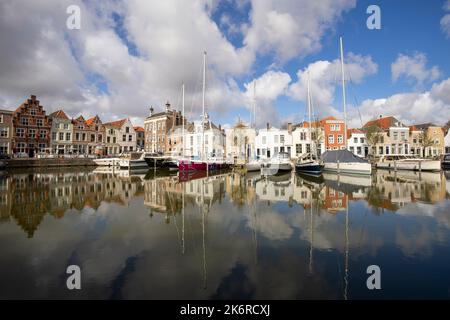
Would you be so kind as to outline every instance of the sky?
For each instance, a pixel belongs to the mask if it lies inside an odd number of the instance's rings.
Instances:
[[[32,94],[36,95],[48,113],[63,108],[71,118],[82,114],[87,118],[97,114],[105,121],[128,117],[137,125],[142,125],[151,105],[159,112],[168,100],[175,109],[181,110],[181,89],[183,82],[186,87],[185,111],[191,121],[201,119],[203,51],[207,51],[206,96],[206,110],[215,124],[230,126],[240,119],[249,123],[254,100],[256,104],[256,124],[264,128],[267,122],[277,127],[307,119],[306,86],[309,74],[314,117],[323,118],[329,116],[343,117],[339,47],[339,37],[343,35],[347,96],[347,117],[350,127],[358,127],[375,117],[393,115],[408,125],[430,122],[443,126],[450,118],[450,0],[373,1],[341,0],[164,0],[111,0],[107,1],[79,0],[44,0],[40,1],[0,0],[0,109],[15,109]],[[379,5],[381,16],[381,29],[368,29],[366,22],[370,15],[366,11],[370,5]],[[72,4],[80,7],[80,29],[69,29],[66,21],[72,17],[66,10]]]

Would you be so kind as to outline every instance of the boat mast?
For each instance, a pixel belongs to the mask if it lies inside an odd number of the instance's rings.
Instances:
[[[183,81],[182,88],[182,143],[183,141],[182,146],[183,150],[182,151],[182,157],[184,160],[185,154],[185,85]]]
[[[344,122],[344,127],[345,125],[344,132],[344,141],[346,147],[347,145],[347,124],[346,103],[346,98],[345,79],[344,58],[343,39],[341,35],[340,40],[340,49],[341,63],[342,83],[343,104]]]
[[[253,111],[252,109],[253,117],[253,122],[252,127],[255,128],[256,128],[256,80],[254,80],[253,87]]]
[[[310,74],[308,70],[307,89],[308,108],[308,115],[309,127],[308,125],[309,130],[310,148],[310,157],[312,160],[312,147],[313,149],[312,140],[312,133],[311,128],[312,124],[311,119],[311,102],[310,83]]]
[[[206,77],[206,57],[207,53],[208,52],[204,51],[203,68],[203,80],[202,99],[202,157],[202,161],[204,160],[205,152],[205,142],[204,144],[205,138],[204,126],[205,124],[205,97]]]

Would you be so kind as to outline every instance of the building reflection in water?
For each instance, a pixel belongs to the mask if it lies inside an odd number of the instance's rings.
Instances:
[[[83,213],[101,211],[102,204],[107,203],[122,208],[118,212],[129,212],[131,216],[121,215],[122,220],[130,219],[130,225],[126,224],[128,236],[138,239],[132,246],[143,246],[137,257],[148,255],[169,268],[172,260],[178,268],[170,269],[184,275],[183,279],[193,279],[206,292],[198,297],[254,297],[255,283],[265,288],[258,297],[265,298],[275,294],[280,298],[302,295],[288,290],[292,283],[309,283],[309,288],[298,286],[295,290],[307,290],[311,297],[328,296],[339,298],[351,298],[355,288],[352,284],[355,269],[351,256],[360,258],[370,252],[373,256],[385,239],[386,227],[362,222],[362,216],[367,214],[378,220],[383,212],[403,214],[412,211],[409,206],[444,203],[449,197],[448,177],[441,173],[377,172],[370,177],[355,177],[326,174],[321,179],[291,174],[263,178],[258,174],[240,175],[236,173],[223,173],[206,177],[201,175],[180,176],[167,173],[153,172],[131,174],[127,172],[101,169],[95,170],[64,169],[41,172],[21,172],[7,173],[0,176],[0,225],[17,224],[29,238],[35,236],[47,215],[57,219],[56,224],[70,211]],[[325,273],[331,273],[339,292],[331,293]],[[157,268],[152,271],[164,279],[170,272],[165,273]],[[395,248],[402,247],[409,251],[408,243],[396,243]],[[326,254],[333,256],[327,258],[332,267],[323,267]],[[239,286],[239,294],[232,294],[234,286]],[[401,241],[401,233],[396,233],[395,241]],[[159,293],[167,285],[162,281]],[[131,210],[137,210],[133,216]],[[115,220],[108,223],[119,223]]]

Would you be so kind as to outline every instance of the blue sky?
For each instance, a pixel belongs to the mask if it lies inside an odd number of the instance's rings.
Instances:
[[[31,94],[36,94],[49,112],[62,108],[72,117],[82,114],[86,117],[98,114],[106,121],[127,117],[137,124],[142,124],[151,106],[160,111],[168,100],[179,110],[182,82],[186,84],[188,113],[191,120],[198,120],[200,112],[202,51],[208,50],[207,110],[215,123],[232,125],[239,117],[248,121],[254,80],[257,88],[257,123],[261,128],[267,121],[279,127],[288,121],[299,122],[306,116],[304,103],[307,77],[310,73],[315,112],[320,118],[331,115],[342,117],[339,59],[339,36],[343,34],[346,57],[348,115],[351,127],[358,127],[364,122],[380,115],[393,115],[408,124],[426,122],[444,123],[450,120],[450,67],[448,58],[450,51],[450,1],[400,0],[371,1],[361,0],[196,0],[190,1],[176,0],[122,1],[47,0],[42,2],[19,1],[0,3],[0,106],[14,109]],[[381,8],[381,30],[370,30],[366,27],[367,7],[374,4]],[[78,4],[81,14],[81,30],[68,30],[66,7]],[[30,20],[20,12],[34,12],[36,19]]]
[[[374,62],[378,64],[378,73],[368,77],[360,84],[348,83],[347,88],[347,98],[349,104],[356,104],[366,99],[374,99],[391,96],[398,93],[419,92],[429,90],[434,82],[427,82],[419,86],[406,79],[392,81],[391,65],[397,58],[399,54],[412,55],[418,52],[425,54],[427,59],[427,67],[438,66],[441,71],[440,80],[448,78],[450,70],[450,41],[441,30],[440,21],[444,13],[443,8],[445,1],[386,1],[358,1],[355,8],[343,14],[333,30],[322,39],[323,48],[318,52],[303,58],[295,58],[278,68],[287,73],[296,81],[296,72],[317,60],[333,60],[339,57],[339,36],[343,35],[345,51],[365,55],[370,55]],[[244,7],[244,11],[236,9],[232,3],[226,1],[221,4],[212,16],[224,35],[237,47],[242,46],[242,36],[234,34],[228,35],[226,26],[220,24],[220,19],[224,14],[232,16],[235,23],[248,23],[248,17],[251,7],[248,2]],[[299,112],[302,118],[306,111],[303,103],[285,96],[277,98],[275,103],[278,109],[288,114]],[[273,56],[258,57],[253,73],[245,76],[238,81],[241,86],[253,77],[258,77],[269,69],[273,61]],[[366,21],[369,16],[366,12],[367,7],[373,4],[380,6],[382,26],[380,30],[369,30],[366,26]],[[248,111],[243,108],[229,114],[224,120],[230,123],[237,117],[249,119]],[[342,100],[341,91],[337,90],[333,104],[338,109],[342,109]],[[337,78],[339,82],[340,73]]]

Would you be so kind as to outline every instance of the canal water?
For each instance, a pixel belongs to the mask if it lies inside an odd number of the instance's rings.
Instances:
[[[45,171],[20,171],[3,173],[0,177],[0,298],[125,299],[332,299],[450,298],[450,173],[377,172],[370,177],[353,177],[325,174],[321,180],[291,174],[264,178],[257,174],[243,176],[233,173],[222,173],[207,177],[197,174],[182,176],[153,172],[139,174],[117,171],[82,169],[60,169]],[[68,290],[66,286],[66,267],[77,264],[81,269],[81,290]],[[377,264],[381,271],[381,290],[367,289],[367,267]]]

